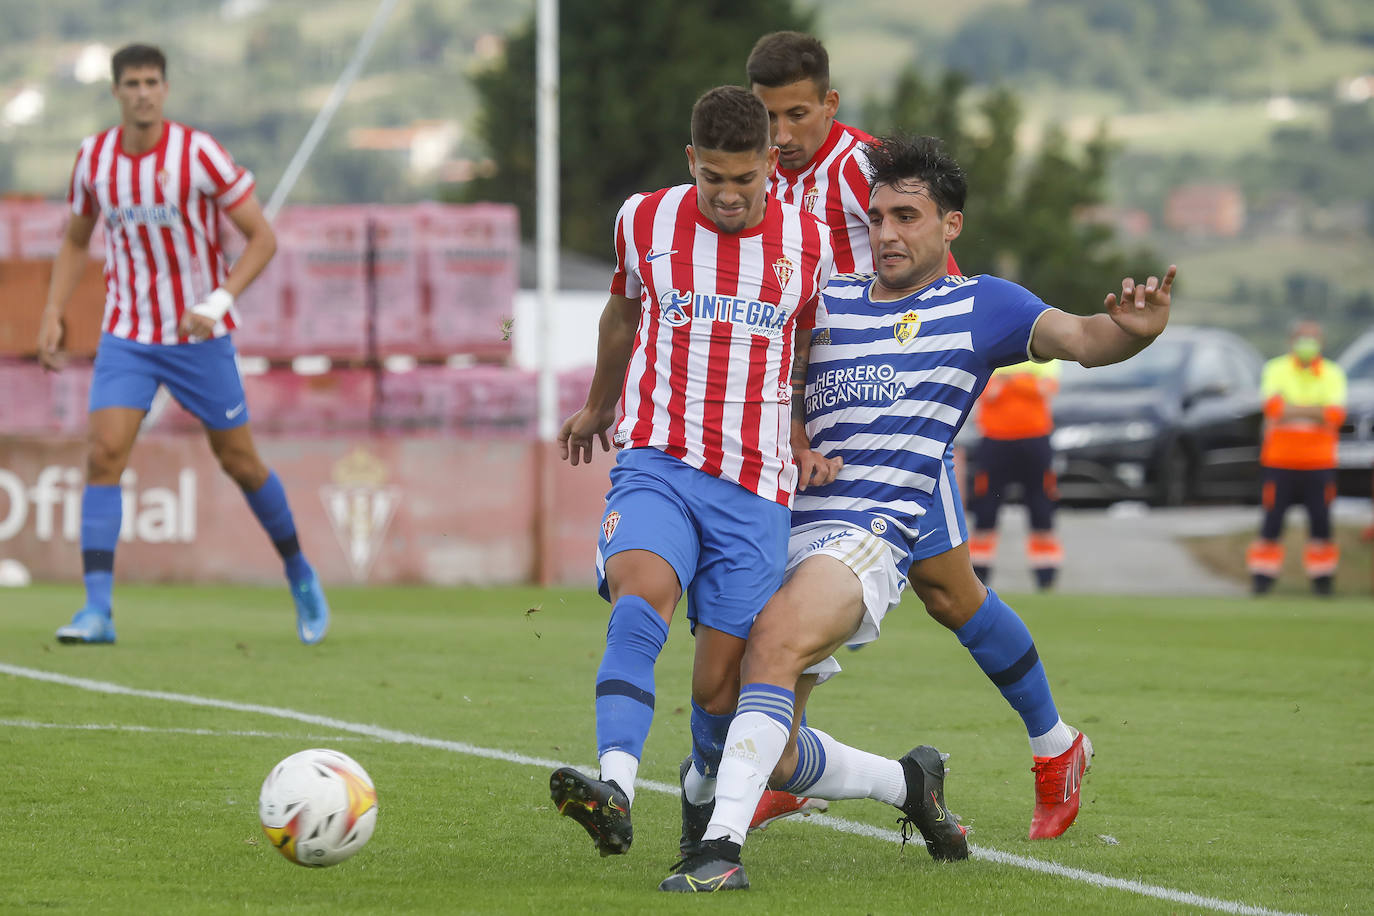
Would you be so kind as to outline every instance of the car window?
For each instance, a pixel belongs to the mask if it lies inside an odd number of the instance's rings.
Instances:
[[[1339,360],[1348,377],[1352,380],[1374,380],[1374,331],[1368,331],[1361,335],[1342,353]]]
[[[1184,391],[1190,394],[1203,391],[1216,392],[1230,392],[1238,385],[1223,349],[1213,344],[1200,344],[1195,347],[1186,367]]]
[[[1259,384],[1260,368],[1257,362],[1247,357],[1245,353],[1232,346],[1223,349],[1223,357],[1226,370],[1232,382],[1233,388],[1240,391],[1257,391]]]
[[[1061,391],[1090,389],[1097,390],[1123,390],[1158,387],[1177,376],[1182,367],[1188,346],[1186,342],[1161,338],[1139,353],[1120,363],[1088,369],[1074,362],[1063,362],[1060,383]]]
[[[1368,350],[1361,356],[1356,358],[1350,365],[1344,367],[1349,380],[1369,380],[1374,381],[1374,350]]]

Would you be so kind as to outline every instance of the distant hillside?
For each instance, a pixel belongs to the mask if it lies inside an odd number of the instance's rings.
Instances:
[[[887,93],[901,68],[914,64],[930,75],[955,66],[972,74],[977,88],[1002,83],[1019,92],[1025,116],[1021,138],[1031,147],[1048,124],[1060,124],[1079,142],[1104,124],[1119,144],[1108,218],[1183,267],[1180,289],[1199,320],[1241,326],[1267,348],[1291,312],[1311,311],[1345,329],[1374,321],[1374,263],[1368,256],[1374,196],[1374,4],[1366,0],[960,0],[851,0],[798,4],[815,8],[841,96],[841,118],[860,123],[865,101]],[[169,115],[211,129],[258,177],[263,196],[269,195],[375,10],[377,0],[0,0],[0,191],[52,197],[62,194],[78,139],[115,119],[106,70],[110,49],[132,39],[160,43],[171,58]],[[362,77],[354,87],[291,199],[299,202],[404,201],[432,197],[442,184],[463,181],[490,155],[471,135],[476,102],[466,76],[502,51],[502,37],[532,14],[533,0],[401,0]],[[1241,231],[1222,237],[1170,229],[1166,215],[1170,193],[1191,182],[1237,189],[1245,207]]]

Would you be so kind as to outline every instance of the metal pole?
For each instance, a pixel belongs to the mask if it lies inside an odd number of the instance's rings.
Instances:
[[[554,571],[556,511],[553,475],[556,459],[552,446],[557,430],[557,399],[553,355],[556,336],[552,331],[558,275],[559,217],[558,132],[559,55],[558,50],[558,0],[536,0],[536,236],[537,280],[538,397],[537,494],[535,530],[538,580],[544,586],[553,584]]]
[[[291,191],[352,84],[358,75],[377,37],[397,4],[397,0],[381,0],[371,22],[361,38],[352,56],[334,85],[325,103],[317,114],[302,142],[291,159],[263,211],[269,221],[273,220]]]
[[[553,353],[556,337],[552,332],[555,296],[558,282],[559,210],[558,100],[559,88],[558,61],[558,0],[538,0],[537,15],[536,87],[536,158],[537,268],[539,364],[539,434],[542,441],[551,442],[556,434],[558,419]]]

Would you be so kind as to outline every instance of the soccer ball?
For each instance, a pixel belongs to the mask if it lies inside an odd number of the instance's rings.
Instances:
[[[290,755],[273,768],[262,785],[259,803],[260,823],[268,839],[290,862],[309,867],[329,866],[349,858],[365,845],[373,834],[377,817],[377,795],[371,779],[361,766],[346,754],[331,749],[309,749]]]

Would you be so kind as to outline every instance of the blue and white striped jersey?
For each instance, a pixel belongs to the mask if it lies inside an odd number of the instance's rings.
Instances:
[[[874,274],[850,274],[833,277],[823,293],[812,338],[805,402],[807,431],[812,448],[827,456],[842,456],[845,466],[834,482],[797,493],[792,518],[793,527],[817,521],[841,520],[863,527],[884,538],[907,555],[898,568],[905,576],[922,516],[930,505],[944,455],[994,368],[1028,360],[1032,327],[1049,307],[1027,289],[1000,278],[947,276],[898,301],[873,301]]]

